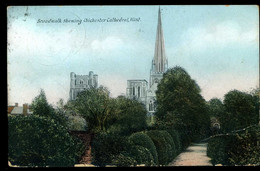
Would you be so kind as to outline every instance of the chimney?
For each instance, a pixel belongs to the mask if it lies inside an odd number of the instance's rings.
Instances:
[[[18,107],[18,103],[15,103],[15,107]]]
[[[28,104],[23,104],[23,115],[27,115],[28,113],[27,114]]]

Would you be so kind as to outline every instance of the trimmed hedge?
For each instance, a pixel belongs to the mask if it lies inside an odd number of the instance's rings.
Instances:
[[[217,164],[228,165],[247,165],[249,164],[260,165],[260,144],[259,146],[260,138],[260,127],[259,126],[231,135],[220,135],[213,138],[209,140],[207,150],[207,155],[212,158],[212,163],[213,165]]]
[[[166,131],[170,134],[174,142],[176,151],[176,155],[178,155],[181,151],[181,146],[180,139],[179,135],[177,131],[173,129],[167,129]]]
[[[131,157],[126,153],[127,154],[121,153],[117,155],[112,157],[112,165],[116,165],[118,167],[124,167],[135,166],[137,165],[137,161]]]
[[[99,166],[103,166],[111,164],[114,157],[119,155],[123,152],[125,151],[129,151],[128,149],[132,147],[132,146],[129,142],[127,137],[118,135],[118,134],[113,133],[100,132],[100,133],[95,135],[92,142],[92,163]]]
[[[151,166],[155,165],[153,157],[150,151],[146,148],[142,146],[137,145],[133,145],[131,149],[131,150],[128,151],[128,152],[133,159],[136,160],[137,164],[145,164],[145,166]]]
[[[157,152],[158,156],[158,159],[159,165],[166,165],[173,160],[175,152],[175,146],[172,146],[173,142],[172,144],[173,141],[169,133],[165,131],[161,130],[151,130],[145,133],[151,138],[154,143],[154,144],[156,147]]]
[[[68,133],[64,127],[56,123],[52,120],[47,119],[42,117],[31,115],[32,116],[21,117],[23,116],[8,117],[8,159],[13,165],[26,166],[38,166],[42,167],[47,166],[58,166],[63,167],[68,166],[72,166],[79,161],[83,152],[84,146],[80,140],[73,137]]]
[[[153,160],[155,164],[158,164],[158,157],[157,153],[156,148],[153,142],[149,136],[142,132],[138,132],[133,134],[129,137],[129,141],[133,143],[134,145],[138,145],[146,148],[149,150],[153,157]]]

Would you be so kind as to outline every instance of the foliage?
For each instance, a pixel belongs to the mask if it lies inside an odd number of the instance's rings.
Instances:
[[[211,99],[210,99],[208,103],[209,111],[209,115],[212,117],[218,118],[223,115],[224,109],[224,108],[223,104],[221,100],[217,98],[213,98]]]
[[[112,133],[100,132],[94,136],[94,138],[92,142],[92,156],[93,158],[92,163],[99,166],[104,166],[108,164],[111,164],[113,157],[118,155],[124,151],[128,151],[128,147],[129,149],[131,146],[131,145],[128,141],[127,137],[121,136],[117,135],[119,134]]]
[[[175,154],[175,147],[171,145],[173,141],[170,135],[166,131],[158,130],[151,130],[146,132],[146,134],[151,138],[153,142],[156,147],[157,152],[158,156],[158,159],[159,165],[166,165],[171,161],[173,160],[173,154]]]
[[[32,116],[20,117],[8,117],[8,159],[11,163],[15,165],[26,166],[71,166],[78,162],[79,158],[82,154],[84,147],[83,143],[71,136],[69,134],[61,125],[55,123],[54,120],[50,120],[44,117],[33,115]]]
[[[69,130],[78,131],[87,131],[87,124],[84,118],[77,116],[68,116],[68,120],[67,122],[68,126],[67,124]]]
[[[158,164],[158,157],[157,153],[156,148],[153,142],[149,136],[142,132],[138,132],[133,134],[129,137],[130,142],[131,142],[135,145],[141,146],[148,149],[151,154],[152,154],[153,160],[155,164]]]
[[[47,118],[47,119],[52,120],[56,123],[61,125],[65,127],[63,128],[66,129],[67,119],[64,114],[65,113],[60,112],[60,110],[55,111],[55,110],[52,105],[49,104],[46,97],[45,93],[43,89],[41,89],[40,92],[40,94],[34,98],[33,102],[32,100],[31,108],[33,112],[33,115],[41,116]],[[61,99],[60,101],[62,101]]]
[[[182,149],[181,148],[180,138],[179,134],[176,130],[172,129],[167,129],[166,131],[170,134],[172,138],[175,145],[176,153],[176,155],[180,153]]]
[[[259,111],[257,111],[256,109],[259,102],[251,95],[247,93],[236,90],[232,90],[227,93],[224,98],[224,102],[225,114],[220,117],[221,126],[224,131],[224,132],[228,132],[234,130],[242,128],[258,123]],[[259,110],[259,106],[258,109]]]
[[[117,166],[118,167],[126,167],[135,166],[137,165],[137,161],[131,157],[127,154],[123,154],[121,153],[117,155],[112,157],[112,162],[111,162],[112,164]]]
[[[135,160],[137,164],[144,164],[146,166],[150,166],[155,165],[154,161],[153,156],[150,151],[146,148],[142,146],[132,144],[130,150],[127,151],[127,152],[129,155],[130,156]]]
[[[116,132],[121,135],[129,135],[135,132],[141,131],[145,129],[147,126],[146,120],[147,114],[147,112],[145,108],[142,103],[138,102],[137,100],[133,100],[125,98],[126,97],[119,96],[114,100],[114,104],[116,104],[116,110],[114,115],[110,119],[109,123],[110,127],[108,128],[108,132]]]
[[[156,93],[157,99],[157,110],[155,115],[156,117],[156,123],[159,128],[162,127],[173,128],[190,138],[194,141],[206,137],[209,133],[210,124],[210,120],[207,107],[206,102],[203,98],[200,93],[201,91],[195,80],[191,79],[188,73],[182,68],[178,66],[168,70],[164,74],[162,79],[158,85],[158,89]],[[185,141],[188,141],[187,137]],[[186,142],[184,143],[190,143]]]
[[[75,101],[70,101],[68,107],[76,112],[76,113],[81,115],[87,122],[90,130],[94,131],[92,132],[98,131],[102,131],[106,130],[106,123],[110,116],[114,113],[113,110],[114,109],[109,96],[109,92],[106,88],[101,86],[102,87],[96,88],[92,88],[86,89],[86,90],[79,93]]]
[[[236,134],[228,135],[220,135],[216,136],[209,141],[208,144],[207,155],[212,158],[212,162],[214,166],[216,164],[229,165],[247,165],[249,164],[260,165],[260,153],[259,155],[260,147],[259,143],[260,139],[260,128],[259,126],[255,126],[245,130],[241,132],[237,132]]]

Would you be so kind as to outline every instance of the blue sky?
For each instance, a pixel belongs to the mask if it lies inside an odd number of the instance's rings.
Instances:
[[[11,105],[17,102],[21,105],[23,103],[30,103],[39,94],[40,88],[44,89],[49,102],[55,104],[61,97],[66,101],[69,97],[70,71],[81,75],[88,74],[90,70],[99,75],[99,83],[105,86],[110,90],[113,97],[125,94],[127,79],[144,79],[149,80],[149,73],[154,52],[158,10],[159,6],[38,6],[13,6],[7,8],[8,24],[8,103]],[[161,6],[162,16],[162,24],[164,35],[166,52],[169,67],[182,66],[201,87],[203,96],[207,101],[214,97],[223,99],[224,94],[233,89],[244,91],[249,91],[253,88],[258,87],[259,73],[259,16],[257,6],[235,5],[226,6],[222,5],[208,6],[179,5],[175,6]],[[122,18],[140,18],[139,22],[135,21],[129,22],[102,22],[62,23],[37,23],[38,20],[61,19],[95,19]]]

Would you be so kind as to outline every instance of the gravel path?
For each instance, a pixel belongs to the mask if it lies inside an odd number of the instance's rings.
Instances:
[[[212,166],[210,159],[206,154],[207,148],[207,143],[199,143],[195,144],[196,143],[192,144],[183,152],[176,157],[169,165],[170,166]]]

